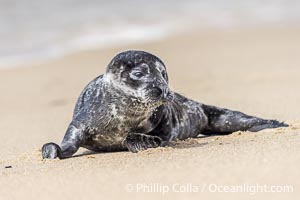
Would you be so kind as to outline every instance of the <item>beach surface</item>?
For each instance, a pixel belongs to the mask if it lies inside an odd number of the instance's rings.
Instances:
[[[66,56],[62,58],[28,66],[0,71],[0,90],[1,94],[0,131],[1,138],[0,165],[0,199],[123,199],[250,199],[298,199],[300,195],[300,91],[300,27],[290,26],[278,26],[276,27],[262,27],[234,30],[210,30],[176,34],[160,40],[105,49],[86,51]],[[86,84],[95,77],[103,73],[107,65],[116,53],[130,49],[139,49],[151,52],[161,58],[168,68],[171,89],[200,102],[240,111],[264,118],[275,119],[289,123],[291,127],[260,131],[256,133],[244,132],[237,132],[227,136],[202,137],[174,143],[169,147],[153,149],[135,154],[128,152],[102,153],[94,154],[83,149],[78,152],[76,157],[64,160],[42,160],[40,150],[43,144],[49,142],[60,143],[70,120],[78,96]]]

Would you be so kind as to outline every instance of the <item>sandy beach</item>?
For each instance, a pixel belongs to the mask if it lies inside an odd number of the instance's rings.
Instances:
[[[299,107],[300,97],[300,36],[300,27],[290,26],[277,26],[233,30],[210,30],[176,34],[160,40],[106,49],[86,51],[38,64],[0,71],[0,90],[1,94],[0,133],[2,139],[0,155],[0,199],[122,199],[256,199],[298,199],[300,195],[300,111]],[[256,133],[239,132],[226,136],[205,137],[179,142],[174,142],[170,147],[154,149],[135,154],[128,152],[102,153],[92,154],[81,148],[74,158],[63,160],[41,160],[40,147],[47,142],[60,143],[71,117],[76,100],[84,86],[95,77],[103,73],[108,63],[115,54],[128,49],[139,49],[151,52],[161,58],[167,66],[172,89],[191,98],[204,103],[242,111],[248,114],[287,122],[291,127],[261,131]],[[292,186],[292,191],[271,192],[259,190],[265,185],[269,191],[272,185],[280,189],[284,186]],[[223,186],[240,186],[249,189],[243,192],[225,192]],[[259,189],[253,190],[254,186]]]

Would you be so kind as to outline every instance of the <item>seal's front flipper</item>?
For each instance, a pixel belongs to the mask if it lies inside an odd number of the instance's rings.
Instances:
[[[60,158],[62,157],[62,153],[61,149],[57,144],[53,143],[47,143],[43,145],[42,150],[42,156],[45,160],[45,158],[50,159]]]
[[[67,131],[62,142],[61,147],[54,143],[48,143],[42,146],[42,157],[45,159],[53,159],[57,158],[62,159],[70,157],[75,153],[83,142],[84,136],[84,131],[83,127],[77,126],[71,123],[69,126]]]
[[[162,140],[160,137],[147,135],[146,134],[132,133],[133,134],[129,134],[124,141],[124,145],[128,148],[128,150],[134,153],[136,153],[139,151],[145,150],[149,148],[154,148],[158,147],[162,145]]]
[[[207,135],[216,134],[229,134],[236,131],[250,131],[254,132],[269,128],[288,127],[285,123],[274,120],[267,120],[247,115],[243,113],[237,111],[233,111],[226,109],[219,108],[214,106],[203,105],[203,109],[208,119],[208,124],[205,130],[201,134]]]

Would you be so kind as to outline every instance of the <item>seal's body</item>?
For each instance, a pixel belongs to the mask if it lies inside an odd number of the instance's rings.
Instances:
[[[267,128],[285,127],[287,125],[274,120],[267,120],[246,115],[240,112],[215,107],[196,102],[170,90],[168,86],[168,77],[165,66],[161,60],[155,56],[146,52],[140,51],[127,51],[117,55],[109,64],[105,74],[98,77],[89,83],[81,94],[76,105],[72,121],[69,126],[62,142],[61,147],[54,143],[47,143],[42,148],[42,152],[43,158],[66,158],[72,156],[81,146],[94,151],[112,151],[129,150],[134,152],[166,145],[171,141],[175,139],[183,140],[187,138],[196,137],[200,134],[228,134],[238,130],[247,131],[258,131]]]

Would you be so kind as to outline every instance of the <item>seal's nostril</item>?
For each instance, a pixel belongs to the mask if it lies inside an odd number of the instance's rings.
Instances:
[[[163,90],[158,87],[154,87],[152,91],[152,95],[155,97],[161,97],[164,92],[163,91]]]
[[[165,87],[164,92],[164,96],[165,98],[169,96],[170,93],[167,87],[166,89]]]

